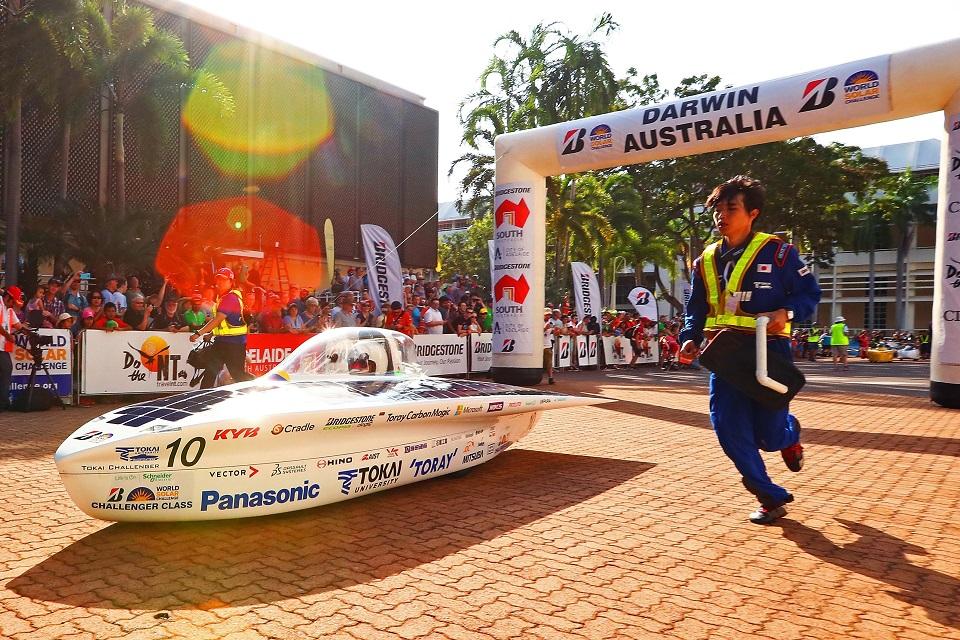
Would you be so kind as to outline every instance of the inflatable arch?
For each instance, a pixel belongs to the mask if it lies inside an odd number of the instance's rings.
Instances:
[[[495,319],[492,375],[496,381],[526,385],[537,384],[542,378],[542,309],[544,305],[546,176],[606,168],[759,144],[944,110],[945,117],[939,181],[931,375],[931,398],[941,405],[960,408],[960,290],[943,286],[944,261],[951,255],[945,239],[960,231],[960,39],[849,63],[776,80],[717,91],[679,100],[498,136],[495,142],[496,170],[494,252],[494,289]]]

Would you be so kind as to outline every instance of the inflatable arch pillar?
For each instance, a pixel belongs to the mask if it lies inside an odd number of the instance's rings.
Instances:
[[[960,231],[960,41],[955,40],[839,65],[766,82],[717,91],[683,99],[499,136],[495,140],[496,171],[494,249],[494,330],[492,375],[496,381],[524,385],[538,384],[542,379],[543,319],[545,263],[545,177],[724,150],[897,119],[943,110],[945,115],[939,187],[930,396],[941,405],[960,407],[960,288],[945,287],[945,263],[955,257],[960,262],[960,240],[954,257],[948,238]]]

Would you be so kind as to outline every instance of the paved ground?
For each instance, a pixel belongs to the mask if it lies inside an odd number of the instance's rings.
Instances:
[[[718,638],[767,637],[960,638],[960,412],[933,407],[925,398],[925,365],[899,362],[889,366],[857,364],[847,377],[834,374],[826,364],[804,365],[811,384],[793,405],[803,424],[809,462],[801,474],[789,474],[775,453],[767,458],[772,471],[799,499],[779,526],[759,527],[744,521],[753,506],[710,431],[703,375],[693,372],[624,371],[563,374],[557,389],[618,397],[612,405],[548,413],[523,443],[464,478],[434,480],[335,505],[280,516],[202,524],[120,525],[91,520],[73,506],[60,485],[51,456],[64,435],[105,407],[0,417],[0,635],[4,638],[380,638],[649,637]]]

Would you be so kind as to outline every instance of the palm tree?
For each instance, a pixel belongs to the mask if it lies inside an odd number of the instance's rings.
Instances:
[[[496,136],[504,133],[538,127],[611,111],[625,106],[627,102],[623,97],[630,83],[617,80],[606,59],[601,44],[592,38],[601,32],[608,35],[618,27],[609,14],[603,14],[585,39],[559,29],[557,23],[537,24],[526,39],[514,30],[502,35],[494,43],[495,48],[505,49],[504,55],[495,55],[480,76],[480,89],[461,102],[459,118],[464,130],[462,142],[472,150],[453,161],[448,176],[459,166],[465,164],[468,169],[460,184],[459,209],[475,216],[488,212],[492,203],[494,175],[493,143]]]
[[[149,150],[159,148],[158,136],[163,130],[158,101],[164,93],[174,97],[190,76],[188,56],[181,40],[173,34],[157,27],[151,11],[147,8],[128,5],[120,0],[110,26],[104,63],[110,106],[115,118],[115,161],[117,192],[116,212],[120,222],[126,219],[126,193],[125,184],[126,156],[125,152],[126,116],[130,115],[138,123],[131,131],[138,140],[140,149]]]
[[[935,219],[936,209],[929,197],[930,191],[936,183],[936,176],[915,177],[909,169],[901,173],[884,178],[878,185],[882,191],[876,199],[876,208],[894,233],[897,240],[896,269],[896,322],[897,330],[904,329],[906,310],[905,273],[905,260],[913,241],[917,224],[931,224]]]

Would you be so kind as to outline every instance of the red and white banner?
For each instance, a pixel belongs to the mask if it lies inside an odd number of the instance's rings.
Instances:
[[[573,262],[571,265],[578,318],[581,322],[588,314],[599,320],[602,306],[599,287],[593,268],[582,262]]]
[[[533,335],[531,318],[537,315],[532,307],[531,287],[535,281],[533,258],[535,254],[533,187],[532,183],[496,184],[495,195],[493,277],[494,308],[493,349],[495,353],[514,354],[533,354]]]
[[[312,334],[249,334],[246,347],[246,366],[248,373],[258,377],[264,375],[274,367],[301,344],[314,335]]]
[[[563,335],[565,336],[557,336],[555,343],[555,356],[557,359],[557,366],[561,368],[566,368],[572,366],[572,341],[570,336]]]
[[[577,359],[577,366],[580,367],[598,365],[598,336],[592,335],[587,336],[583,335],[576,336]]]
[[[379,315],[381,306],[396,301],[404,303],[403,286],[399,257],[393,240],[387,231],[378,225],[362,224],[361,231],[369,285],[371,292],[376,292],[378,304],[374,305],[375,314]]]

